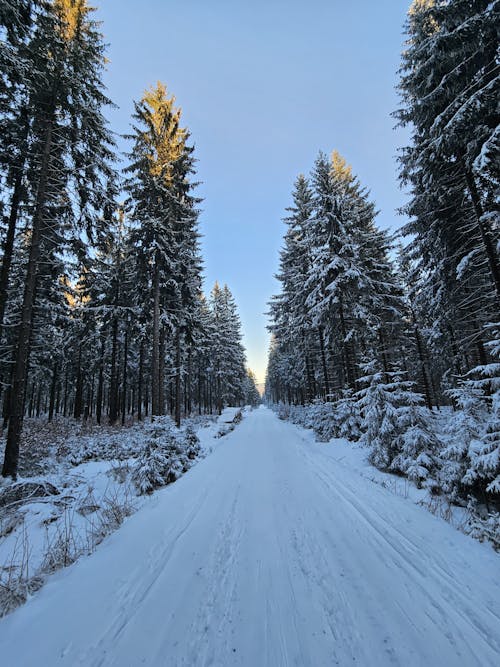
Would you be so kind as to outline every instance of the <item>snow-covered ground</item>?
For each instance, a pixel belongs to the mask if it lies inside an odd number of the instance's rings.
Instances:
[[[57,573],[28,603],[0,622],[2,664],[27,667],[45,665],[167,666],[324,667],[356,664],[373,667],[389,665],[486,667],[500,664],[500,559],[490,546],[474,541],[405,497],[367,479],[360,466],[335,453],[335,444],[313,444],[310,433],[278,419],[269,409],[261,408],[248,415],[236,430],[220,440],[213,452],[174,484],[157,492],[90,556]]]
[[[85,426],[75,422],[61,422],[51,425],[33,420],[28,425],[24,454],[26,460],[37,459],[31,466],[39,474],[21,477],[16,484],[0,478],[0,616],[23,602],[26,594],[40,588],[47,574],[71,563],[82,555],[92,553],[104,537],[118,528],[126,517],[144,505],[145,497],[139,495],[132,476],[141,450],[151,433],[152,425],[149,420],[127,428]],[[220,437],[234,428],[239,408],[226,408],[220,417],[201,417],[188,420],[184,423],[197,432],[200,459],[212,452],[220,443]],[[174,428],[171,418],[156,418],[154,425],[166,434]],[[29,448],[41,430],[35,451]]]

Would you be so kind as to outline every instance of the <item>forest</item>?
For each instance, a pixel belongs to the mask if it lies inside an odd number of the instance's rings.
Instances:
[[[2,476],[16,478],[24,417],[73,417],[76,421],[124,425],[149,416],[172,415],[178,427],[184,415],[219,412],[226,406],[258,402],[253,376],[247,370],[236,304],[228,286],[215,284],[208,298],[204,297],[198,223],[201,200],[196,195],[196,160],[189,130],[183,126],[180,109],[162,82],[147,88],[136,104],[128,137],[117,137],[105,117],[112,104],[103,84],[107,48],[99,25],[87,0],[0,0],[0,30],[3,40],[0,55],[0,198],[2,262],[0,276],[0,396],[6,440]],[[116,144],[126,140],[129,151],[124,157]]]
[[[19,666],[283,667],[500,666],[498,551],[500,547],[500,77],[499,52],[500,0],[407,0],[408,13],[396,3],[257,0],[251,3],[117,0],[94,9],[89,0],[0,0],[0,444],[5,451],[0,482],[0,641],[2,665]]]
[[[409,192],[409,202],[401,212],[408,220],[393,233],[377,227],[377,209],[368,192],[341,154],[319,155],[309,176],[299,175],[292,190],[293,204],[287,211],[278,278],[282,289],[269,304],[272,338],[266,388],[267,400],[278,405],[280,415],[315,429],[321,441],[340,436],[368,445],[372,463],[462,504],[479,503],[498,531],[498,505],[500,490],[500,222],[498,205],[500,174],[498,27],[500,3],[484,0],[443,2],[414,0],[408,14],[398,87],[400,106],[393,114],[397,123],[411,130],[411,143],[399,151],[400,185]]]

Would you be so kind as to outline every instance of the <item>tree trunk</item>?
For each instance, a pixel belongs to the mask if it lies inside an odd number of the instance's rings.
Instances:
[[[181,424],[181,403],[182,399],[181,394],[181,341],[180,330],[178,327],[176,338],[176,369],[175,392],[175,419],[177,428],[179,428]]]
[[[53,418],[55,405],[56,401],[56,390],[58,378],[58,365],[57,361],[54,363],[52,377],[50,393],[50,399],[48,417],[48,422],[51,422]]]
[[[420,333],[418,327],[415,322],[414,327],[415,337],[418,355],[420,360],[421,370],[424,387],[424,393],[427,407],[432,410],[433,406],[431,396],[430,384],[427,369],[423,348],[423,345]]]
[[[141,339],[139,355],[138,379],[137,390],[137,417],[138,421],[142,421],[142,416],[143,382],[143,375],[144,353],[144,343],[142,339]]]
[[[104,367],[105,345],[105,338],[106,337],[102,336],[101,341],[101,346],[99,366],[98,383],[97,393],[96,400],[96,420],[98,425],[101,425],[102,413],[103,394],[104,386]]]
[[[124,352],[123,366],[122,399],[122,425],[124,425],[126,420],[127,380],[128,349],[128,326],[125,331]]]
[[[40,417],[41,412],[41,408],[42,388],[42,382],[39,382],[38,385],[37,395],[36,404],[36,414],[37,418]]]
[[[12,198],[7,230],[3,250],[2,267],[0,273],[0,334],[2,332],[8,293],[9,278],[12,261],[16,226],[22,191],[22,172],[20,171],[16,176]]]
[[[67,415],[68,392],[68,370],[66,367],[64,383],[63,402],[63,416],[66,417]]]
[[[31,241],[28,261],[18,337],[17,348],[10,405],[9,423],[2,474],[5,477],[9,476],[16,480],[19,458],[19,445],[23,423],[25,392],[29,358],[33,308],[34,304],[42,237],[44,225],[43,215],[45,206],[47,185],[49,172],[53,130],[53,121],[51,118],[47,123],[44,148],[41,163],[35,208],[32,222]]]
[[[186,392],[186,414],[189,416],[192,410],[192,391],[191,384],[192,362],[192,351],[191,346],[189,346],[188,353],[188,364],[187,377],[185,382]]]
[[[166,333],[165,327],[161,327],[160,333],[159,356],[158,386],[159,402],[159,415],[165,415],[165,406],[166,402],[165,397],[165,371]]]
[[[389,381],[389,367],[386,353],[385,344],[385,339],[381,327],[379,327],[378,332],[379,341],[380,345],[380,352],[382,356],[383,369],[384,369],[385,382],[388,383]]]
[[[159,352],[160,342],[159,338],[160,312],[159,276],[157,267],[155,266],[153,278],[153,329],[152,352],[151,381],[151,388],[152,400],[151,413],[152,417],[160,414],[160,397],[159,384],[160,356]]]
[[[309,402],[314,399],[314,385],[312,372],[311,367],[311,362],[310,357],[308,353],[305,335],[302,333],[302,338],[303,352],[305,360],[306,372],[307,384],[308,388],[307,395],[307,401]]]
[[[324,382],[324,388],[326,396],[330,395],[330,390],[326,357],[324,341],[323,331],[321,327],[319,327],[318,330],[322,363]]]
[[[112,349],[111,362],[110,377],[109,400],[109,424],[115,424],[118,418],[118,384],[117,361],[118,331],[118,318],[114,316],[112,331]]]
[[[3,329],[5,310],[7,301],[10,271],[12,263],[15,234],[23,189],[23,178],[26,155],[24,153],[21,158],[20,163],[16,168],[16,173],[14,181],[6,236],[3,249],[2,267],[0,273],[0,337]],[[29,127],[26,109],[22,109],[20,116],[20,124],[23,128],[22,140],[26,141],[28,135]]]
[[[481,236],[490,271],[495,288],[498,305],[500,305],[500,269],[497,255],[493,240],[490,232],[482,218],[484,212],[482,206],[474,178],[471,172],[466,168],[464,168],[464,173],[468,189],[474,209],[477,223]]]
[[[83,404],[83,375],[81,366],[82,346],[81,343],[78,350],[77,368],[76,389],[75,394],[74,409],[74,413],[73,415],[76,420],[80,419],[82,414]]]
[[[354,364],[354,350],[352,350],[350,341],[347,341],[347,330],[345,320],[342,296],[343,295],[339,294],[339,315],[341,327],[342,343],[342,347],[344,354],[345,367],[346,371],[346,376],[348,387],[354,390],[356,383],[356,376]]]
[[[202,413],[202,383],[201,366],[199,362],[198,362],[197,385],[197,394],[198,410],[198,414],[201,415]]]

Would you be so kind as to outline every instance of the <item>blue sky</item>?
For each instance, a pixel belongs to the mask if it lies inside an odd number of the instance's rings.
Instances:
[[[395,88],[403,41],[402,28],[409,2],[394,0],[313,0],[298,2],[294,0],[141,0],[97,0],[110,60],[106,79],[109,95],[120,108],[110,114],[114,131],[128,132],[133,99],[139,99],[144,89],[161,79],[183,109],[184,124],[190,129],[198,158],[199,194],[204,198],[201,226],[207,292],[216,280],[228,284],[238,302],[249,364],[260,380],[264,378],[268,345],[265,314],[267,301],[278,288],[275,277],[284,226],[281,221],[297,174],[310,171],[318,151],[340,150],[371,194],[380,212],[379,225],[394,228],[403,222],[394,210],[405,202],[397,181],[396,151],[408,140],[404,131],[396,130],[390,114],[399,105]]]

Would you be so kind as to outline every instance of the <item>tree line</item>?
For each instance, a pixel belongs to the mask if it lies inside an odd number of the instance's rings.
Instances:
[[[400,179],[411,195],[403,211],[410,219],[395,236],[376,228],[376,209],[368,193],[339,154],[319,155],[309,178],[298,176],[293,191],[293,206],[289,208],[278,277],[282,288],[270,305],[272,339],[266,388],[269,401],[293,404],[327,401],[349,437],[365,439],[372,447],[372,460],[380,467],[411,475],[420,482],[441,475],[441,485],[462,497],[473,491],[487,500],[500,492],[500,229],[498,205],[499,180],[498,49],[499,1],[414,0],[408,14],[399,85],[401,108],[394,114],[400,124],[411,128],[411,144],[400,152]],[[438,443],[434,416],[441,411],[453,411],[446,436]]]
[[[179,426],[183,414],[221,411],[224,405],[257,401],[254,382],[247,372],[236,305],[229,289],[216,284],[207,300],[202,293],[202,268],[198,224],[200,199],[196,196],[195,161],[189,131],[182,126],[180,110],[161,82],[147,90],[135,106],[125,172],[116,169],[118,150],[105,114],[112,104],[102,83],[107,54],[100,27],[87,0],[0,0],[0,150],[2,263],[0,273],[0,376],[4,426],[7,430],[3,475],[16,477],[24,416],[61,415],[113,424],[170,412]]]

